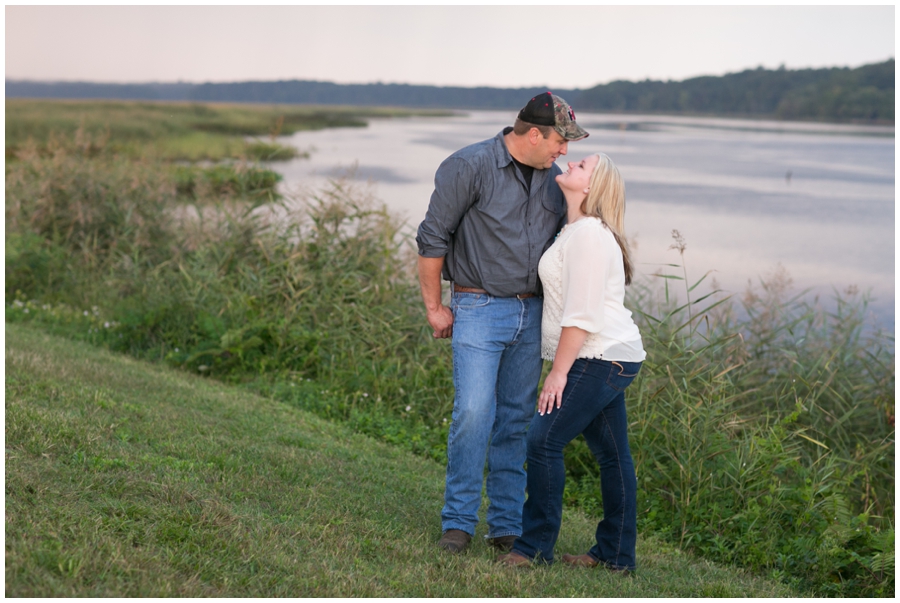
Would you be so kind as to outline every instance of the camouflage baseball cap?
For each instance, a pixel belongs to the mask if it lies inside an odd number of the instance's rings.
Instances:
[[[550,126],[567,141],[575,141],[588,137],[588,133],[576,123],[574,111],[566,101],[548,91],[532,98],[519,112],[518,119],[532,124]]]

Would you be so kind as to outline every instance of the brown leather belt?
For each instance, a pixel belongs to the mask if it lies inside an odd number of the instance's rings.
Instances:
[[[488,294],[486,290],[477,288],[469,287],[465,287],[453,284],[453,291],[468,293]],[[519,299],[525,299],[537,296],[533,293],[516,294],[515,297]]]

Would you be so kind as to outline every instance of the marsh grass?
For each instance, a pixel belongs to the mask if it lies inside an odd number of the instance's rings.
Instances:
[[[264,199],[272,202],[280,196],[276,190],[277,183],[283,179],[279,174],[271,170],[240,164],[224,164],[208,167],[186,166],[176,166],[174,176],[177,193],[193,200],[219,199],[225,197],[238,197],[250,199]]]
[[[77,150],[25,153],[7,171],[6,321],[30,321],[50,330],[234,384],[345,424],[357,431],[442,462],[452,401],[450,354],[448,343],[433,341],[426,327],[412,267],[412,244],[398,221],[353,184],[338,181],[307,198],[266,205],[239,198],[197,203],[194,218],[174,221],[175,188],[151,162],[144,171],[125,171],[114,161],[102,161],[83,144]],[[639,322],[648,358],[628,397],[632,443],[638,472],[640,528],[710,558],[741,565],[824,595],[893,595],[894,431],[893,427],[894,365],[893,337],[865,327],[865,297],[854,291],[842,292],[828,308],[793,292],[787,274],[774,273],[738,300],[698,287],[704,278],[688,282],[683,240],[679,263],[632,286],[628,303]],[[595,515],[601,509],[596,465],[582,442],[567,448],[567,501]]]
[[[109,151],[134,159],[149,158],[191,161],[233,159],[274,160],[291,158],[297,150],[274,143],[274,137],[305,130],[339,127],[365,127],[366,119],[374,117],[394,117],[417,114],[442,114],[438,112],[351,107],[335,107],[164,102],[76,101],[9,99],[6,103],[6,160],[14,159],[17,153],[29,140],[41,150],[54,138],[70,138],[78,131],[109,140]],[[258,140],[265,136],[273,138],[267,143]],[[258,137],[249,142],[246,137]]]
[[[829,311],[803,294],[792,295],[788,275],[778,270],[740,300],[743,318],[737,319],[734,305],[714,293],[677,306],[667,299],[655,306],[647,303],[649,290],[635,295],[648,359],[630,408],[636,465],[644,496],[641,525],[716,560],[733,561],[812,584],[824,594],[840,595],[855,592],[883,595],[893,592],[894,439],[893,418],[893,336],[865,327],[865,299],[852,289],[837,296]]]
[[[292,147],[287,147],[274,142],[267,142],[259,140],[255,140],[245,147],[245,152],[249,158],[260,161],[282,161],[292,159],[298,157],[309,158],[309,151],[300,152],[296,149]]]

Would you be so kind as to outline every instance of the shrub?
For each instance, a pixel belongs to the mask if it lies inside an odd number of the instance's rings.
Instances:
[[[71,141],[56,140],[49,147],[49,154],[39,153],[35,145],[28,145],[18,152],[19,161],[7,166],[6,202],[7,264],[7,290],[36,291],[37,281],[42,283],[37,291],[54,299],[76,285],[75,281],[96,281],[96,275],[105,273],[111,262],[124,258],[141,258],[155,264],[168,256],[172,239],[172,216],[169,210],[175,191],[161,167],[152,163],[132,162],[107,155],[95,156],[96,141],[80,134]]]
[[[177,193],[193,200],[202,199],[212,199],[224,197],[240,197],[259,200],[274,201],[280,197],[275,188],[282,177],[274,171],[249,165],[239,164],[222,164],[209,167],[187,166],[176,166],[174,175]]]
[[[308,158],[309,154],[305,152],[300,154],[294,147],[281,145],[273,142],[269,143],[257,140],[247,144],[245,151],[249,159],[260,161],[284,161],[298,157]]]

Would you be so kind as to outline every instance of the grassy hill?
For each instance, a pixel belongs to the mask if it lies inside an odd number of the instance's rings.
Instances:
[[[479,534],[470,552],[458,558],[437,551],[444,467],[318,418],[286,404],[247,394],[239,389],[52,336],[22,325],[6,324],[6,597],[264,596],[647,597],[742,597],[803,596],[783,585],[695,558],[649,536],[638,538],[638,572],[631,578],[558,566],[521,570],[499,567]],[[595,520],[567,510],[559,543],[559,552],[580,552],[588,549]]]

